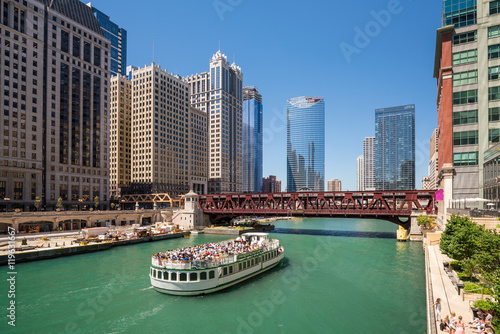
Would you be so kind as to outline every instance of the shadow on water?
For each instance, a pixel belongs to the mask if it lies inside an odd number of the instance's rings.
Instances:
[[[315,235],[324,236],[351,237],[362,238],[396,239],[396,232],[376,232],[354,231],[345,231],[325,230],[303,229],[290,229],[278,228],[270,232],[272,233],[283,234]]]

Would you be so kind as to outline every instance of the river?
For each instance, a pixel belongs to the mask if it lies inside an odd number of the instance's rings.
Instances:
[[[426,329],[424,258],[421,243],[397,242],[395,236],[396,224],[376,220],[315,218],[277,222],[278,233],[272,233],[273,238],[279,238],[285,250],[285,262],[269,272],[221,292],[200,297],[181,297],[162,294],[151,288],[148,276],[151,254],[164,250],[222,240],[230,237],[211,235],[202,235],[114,248],[101,252],[21,264],[16,265],[16,325],[14,333],[308,333],[424,333]],[[12,330],[3,316],[0,332]],[[3,279],[1,294],[6,297],[7,285]],[[4,301],[8,298],[1,297],[3,310]],[[2,267],[5,276],[8,267]]]

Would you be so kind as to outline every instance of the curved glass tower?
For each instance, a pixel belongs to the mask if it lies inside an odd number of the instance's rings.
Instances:
[[[296,97],[287,101],[287,192],[306,191],[324,191],[324,160],[325,153],[324,149],[325,137],[325,106],[323,97]]]

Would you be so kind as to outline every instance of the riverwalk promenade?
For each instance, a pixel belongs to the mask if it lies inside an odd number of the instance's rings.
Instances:
[[[428,245],[424,245],[426,261],[427,301],[428,327],[428,334],[443,333],[440,329],[436,316],[435,307],[431,307],[437,298],[441,298],[441,317],[443,320],[445,316],[455,312],[457,318],[461,315],[466,325],[473,320],[472,312],[468,301],[463,301],[454,284],[444,269],[443,263],[452,261],[446,255],[442,254],[438,244]],[[477,333],[477,330],[470,328],[465,328],[465,334],[472,334]]]

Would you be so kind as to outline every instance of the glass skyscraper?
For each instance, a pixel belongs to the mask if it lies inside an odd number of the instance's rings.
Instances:
[[[243,120],[242,125],[243,139],[242,150],[243,148],[242,171],[242,192],[262,193],[263,145],[263,112],[262,97],[259,93],[257,87],[243,87]]]
[[[443,0],[442,23],[443,26],[453,25],[457,28],[465,26],[472,25],[477,23],[477,5],[476,0]]]
[[[377,109],[375,111],[375,186],[376,190],[415,190],[415,105],[405,105],[396,107]]]
[[[325,105],[323,97],[296,97],[287,101],[287,191],[291,192],[302,191],[324,191],[325,145]]]
[[[90,1],[87,6],[91,7],[94,14],[106,38],[110,39],[111,45],[111,58],[110,71],[112,76],[119,74],[124,76],[126,75],[127,51],[127,32],[125,29],[121,28],[115,23],[110,20],[110,16],[103,13],[94,7]]]

